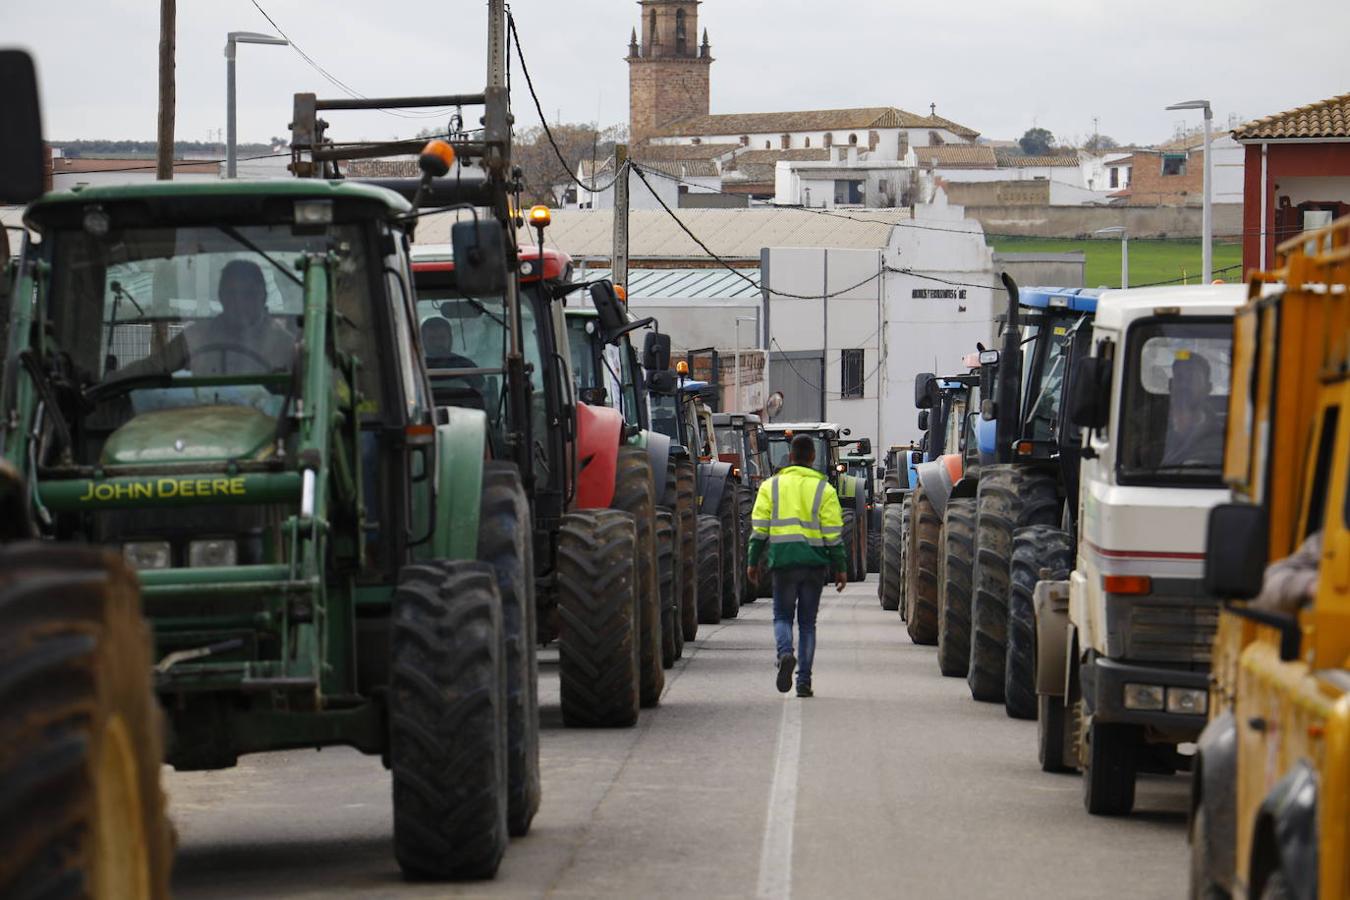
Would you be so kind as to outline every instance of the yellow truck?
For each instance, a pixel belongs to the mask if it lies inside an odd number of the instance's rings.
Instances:
[[[1206,589],[1224,600],[1214,646],[1208,724],[1199,739],[1193,767],[1191,897],[1350,898],[1350,523],[1350,217],[1280,245],[1274,270],[1251,277],[1248,301],[1235,318],[1232,377],[1224,471],[1235,502],[1215,507],[1208,519]],[[1277,584],[1295,584],[1298,590],[1276,591]]]

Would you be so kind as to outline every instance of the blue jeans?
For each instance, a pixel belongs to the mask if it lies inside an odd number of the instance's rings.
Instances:
[[[793,652],[793,619],[795,614],[800,636],[796,683],[810,685],[816,638],[816,621],[827,572],[824,567],[792,567],[772,570],[774,628],[778,657]]]

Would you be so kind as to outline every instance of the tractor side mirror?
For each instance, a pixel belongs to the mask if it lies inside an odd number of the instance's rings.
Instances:
[[[661,370],[648,371],[647,378],[647,388],[650,393],[665,396],[675,394],[677,387],[677,381],[675,373],[667,369]]]
[[[917,423],[920,431],[927,431],[929,425],[930,415],[930,409],[921,409],[918,415]]]
[[[607,340],[620,333],[627,323],[627,315],[612,282],[603,280],[590,285],[589,291],[592,303],[597,312],[601,329]]]
[[[1097,429],[1105,427],[1109,423],[1110,405],[1110,393],[1111,359],[1104,357],[1093,356],[1081,358],[1075,362],[1071,379],[1069,408],[1071,421],[1083,429]]]
[[[658,332],[649,332],[644,339],[642,366],[649,372],[655,372],[667,373],[670,368],[671,348],[671,339],[669,335]]]
[[[1209,512],[1204,577],[1204,587],[1209,594],[1226,599],[1249,599],[1258,595],[1262,588],[1268,556],[1269,523],[1266,508],[1251,504],[1231,503],[1216,506]]]
[[[459,291],[468,296],[486,296],[502,294],[506,290],[508,273],[504,232],[501,223],[494,219],[475,219],[455,223],[451,230],[455,268],[456,283]]]
[[[46,151],[42,135],[40,108],[35,67],[32,58],[25,50],[0,50],[0,85],[4,85],[4,102],[0,106],[0,203],[25,204],[40,197],[44,189],[44,159]]]
[[[934,373],[921,373],[916,376],[915,385],[915,406],[919,409],[927,409],[935,405],[937,397],[937,380]]]
[[[872,452],[872,446],[870,438],[863,437],[859,439],[857,443],[857,454],[861,456],[870,456]]]

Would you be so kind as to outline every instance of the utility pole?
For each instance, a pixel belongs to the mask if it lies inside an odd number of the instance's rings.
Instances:
[[[615,149],[616,179],[614,183],[615,196],[614,201],[612,262],[611,281],[627,290],[629,253],[628,225],[629,221],[629,174],[626,169],[627,157],[627,144],[616,144]]]
[[[158,180],[172,180],[173,174],[175,115],[176,94],[175,87],[176,21],[176,0],[160,0],[159,87],[156,176]]]

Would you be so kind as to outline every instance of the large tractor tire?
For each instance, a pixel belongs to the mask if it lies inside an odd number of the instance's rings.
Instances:
[[[680,550],[678,560],[680,590],[679,597],[679,617],[684,643],[696,640],[699,620],[698,589],[698,522],[695,466],[692,460],[685,458],[675,462],[674,498],[679,527]]]
[[[913,554],[908,563],[906,590],[908,609],[907,629],[913,643],[928,645],[936,644],[938,639],[938,568],[941,521],[931,500],[925,492],[919,491],[913,505],[913,512],[911,548]]]
[[[641,707],[648,708],[657,706],[664,687],[664,671],[662,667],[661,601],[658,582],[655,536],[655,506],[654,483],[648,454],[644,448],[627,445],[619,448],[616,475],[616,488],[611,507],[631,514],[635,519],[637,538],[637,564],[641,682],[640,695]]]
[[[881,571],[883,531],[881,527],[869,527],[867,535],[866,560],[866,573],[879,573]]]
[[[658,583],[661,605],[662,644],[661,648],[663,668],[668,669],[673,667],[681,648],[676,646],[681,632],[677,618],[676,600],[675,531],[675,513],[666,509],[657,511],[655,538],[656,542]]]
[[[1004,702],[1008,604],[1013,536],[1017,528],[1037,524],[1056,524],[1059,520],[1059,505],[1053,475],[1001,464],[982,467],[977,497],[976,554],[973,576],[971,653],[967,679],[973,699],[984,702]]]
[[[886,505],[883,512],[883,556],[880,580],[880,601],[883,610],[894,611],[899,608],[903,583],[902,552],[904,537],[903,521],[904,513],[904,504],[895,503]]]
[[[736,486],[729,481],[725,486],[718,507],[717,515],[721,530],[721,548],[722,570],[721,611],[722,619],[738,617],[744,575],[743,559],[746,551],[740,540],[741,531],[737,506]]]
[[[938,630],[938,663],[941,673],[948,677],[966,677],[970,658],[971,593],[974,558],[974,543],[976,504],[975,498],[958,498],[949,500],[945,511],[939,565]]]
[[[402,570],[392,606],[391,673],[388,700],[390,738],[389,759],[393,776],[394,854],[407,877],[418,879],[480,879],[494,876],[508,843],[507,663],[501,603],[493,567],[479,562],[441,561],[407,566]]]
[[[151,639],[142,615],[136,577],[115,555],[85,546],[22,543],[0,547],[0,823],[0,897],[121,897],[144,900],[168,898],[173,839],[160,782],[163,754],[162,717],[151,687]]]
[[[1011,718],[1036,719],[1038,706],[1035,682],[1036,628],[1033,594],[1042,569],[1048,569],[1058,573],[1073,567],[1074,549],[1066,532],[1056,527],[1047,525],[1032,525],[1018,530],[1014,533],[1008,605],[1007,648],[1005,662],[1005,710]]]
[[[851,582],[857,580],[856,555],[855,549],[856,533],[856,519],[854,510],[845,507],[842,511],[842,519],[843,525],[841,533],[841,538],[845,552],[845,569],[847,580]]]
[[[1123,816],[1131,813],[1134,803],[1140,741],[1137,726],[1114,723],[1098,723],[1080,713],[1083,797],[1086,810],[1092,815]]]
[[[516,466],[509,462],[489,461],[484,465],[478,558],[494,567],[501,603],[506,652],[508,717],[508,823],[511,836],[525,835],[539,807],[541,795],[539,752],[538,673],[536,650],[536,616],[533,553],[529,506]]]
[[[709,515],[699,515],[697,536],[698,550],[698,623],[703,624],[719,624],[722,618],[722,604],[723,566],[721,525],[717,517]]]
[[[912,491],[905,496],[901,509],[900,552],[900,565],[897,589],[898,597],[898,611],[901,621],[907,622],[909,614],[909,598],[907,594],[907,574],[911,554],[913,507],[914,495]]]
[[[560,526],[557,564],[561,706],[564,724],[575,727],[628,727],[638,719],[640,682],[636,556],[636,526],[630,514],[615,510],[584,510],[565,515]]]
[[[740,543],[742,555],[741,575],[742,582],[741,605],[753,603],[758,595],[757,586],[744,576],[748,557],[749,543],[752,532],[751,518],[756,497],[755,491],[747,485],[739,485],[737,489],[737,501],[738,513],[742,527]]]

